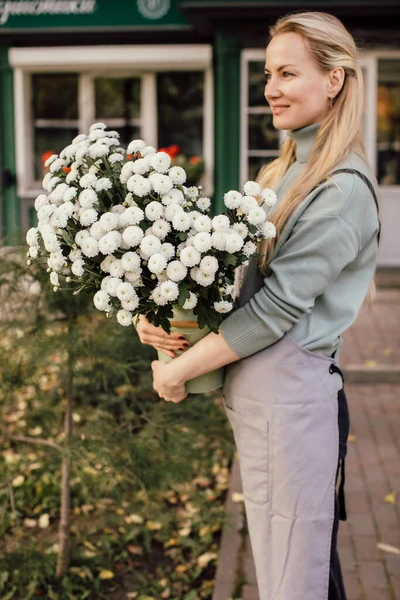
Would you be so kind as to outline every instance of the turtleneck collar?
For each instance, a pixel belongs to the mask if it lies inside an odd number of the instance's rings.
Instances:
[[[305,163],[308,161],[320,124],[316,123],[296,130],[288,131],[287,135],[295,141],[296,145],[296,160],[300,163]]]

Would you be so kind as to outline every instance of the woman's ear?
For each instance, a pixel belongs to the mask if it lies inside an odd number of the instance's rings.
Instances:
[[[332,69],[329,73],[328,86],[328,95],[333,99],[338,95],[342,88],[344,83],[345,77],[345,72],[342,67],[338,67],[334,69]]]

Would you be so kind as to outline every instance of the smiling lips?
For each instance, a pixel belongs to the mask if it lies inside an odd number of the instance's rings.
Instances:
[[[272,113],[275,115],[279,115],[280,114],[290,106],[288,105],[275,105],[271,106]]]

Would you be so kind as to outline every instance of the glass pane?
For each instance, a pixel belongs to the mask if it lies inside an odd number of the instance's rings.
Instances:
[[[266,105],[266,101],[264,97],[265,79],[264,71],[265,61],[253,61],[248,63],[249,65],[248,75],[249,81],[249,87],[248,91],[249,95],[249,106],[262,106]]]
[[[272,123],[272,114],[255,114],[257,115],[248,114],[249,132],[249,149],[256,150],[279,149],[279,132],[274,127]]]
[[[63,128],[59,127],[49,128],[34,128],[34,179],[38,180],[42,179],[44,172],[43,164],[47,158],[49,156],[54,153],[58,153],[71,142],[74,137],[78,135],[78,128],[70,127]]]
[[[400,60],[391,60],[379,60],[378,75],[378,90],[377,123],[378,181],[383,185],[400,185]]]
[[[41,119],[56,119],[69,120],[78,118],[78,74],[62,74],[38,74],[32,75],[32,93],[33,115],[34,120]]]
[[[140,118],[140,108],[141,82],[140,78],[98,78],[94,80],[95,88],[95,109],[96,119],[105,121],[109,119],[119,118],[123,119],[127,122],[132,119]]]
[[[158,119],[158,148],[178,145],[181,153],[188,157],[203,156],[203,118],[204,90],[204,72],[166,72],[157,74],[157,97]]]
[[[249,157],[248,162],[248,180],[255,180],[261,168],[273,160],[278,157]]]

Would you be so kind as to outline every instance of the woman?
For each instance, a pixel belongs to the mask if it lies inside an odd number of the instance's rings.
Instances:
[[[353,323],[371,285],[376,259],[380,226],[372,174],[365,157],[362,140],[363,83],[353,38],[336,18],[327,14],[310,12],[282,17],[271,30],[265,65],[265,96],[272,109],[274,127],[289,131],[279,158],[263,169],[258,180],[262,187],[274,187],[279,201],[268,216],[277,227],[277,238],[265,242],[261,264],[250,264],[241,290],[240,307],[222,323],[219,335],[212,333],[171,363],[153,362],[154,386],[161,397],[177,403],[185,397],[184,384],[188,379],[228,364],[224,389],[227,410],[238,448],[249,528],[261,600],[343,600],[345,596],[336,549],[336,541],[340,508],[335,488],[339,466],[344,464],[348,426],[347,405],[337,360],[341,334]],[[169,337],[142,319],[138,329],[142,341],[172,354],[182,343],[175,334]]]

